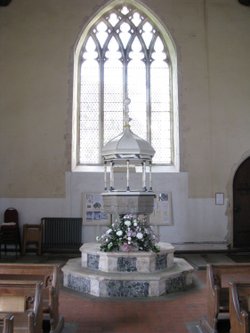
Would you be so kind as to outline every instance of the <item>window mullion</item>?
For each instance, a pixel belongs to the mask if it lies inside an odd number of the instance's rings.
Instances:
[[[170,121],[171,139],[171,148],[172,146],[171,155],[171,163],[173,163],[175,159],[175,148],[174,131],[174,116],[172,111],[170,114]],[[170,109],[173,110],[173,88],[172,84],[173,80],[172,73],[172,64],[170,67],[169,83],[170,91]]]
[[[123,99],[128,98],[129,98],[128,93],[128,59],[127,61],[128,57],[126,52],[123,54],[125,55],[123,61]],[[123,111],[123,122],[124,124],[124,119],[125,115]]]
[[[99,101],[100,99],[99,108],[99,163],[101,163],[102,162],[101,151],[104,144],[104,60],[102,57],[100,60],[99,66],[100,70],[100,74],[99,93]]]
[[[151,105],[151,96],[150,77],[150,63],[148,59],[147,58],[145,69],[146,67],[146,104],[147,122],[147,140],[151,143]]]

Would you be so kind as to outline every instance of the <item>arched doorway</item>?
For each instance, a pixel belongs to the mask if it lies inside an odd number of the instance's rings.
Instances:
[[[238,168],[235,174],[233,182],[233,243],[235,248],[250,248],[250,157],[248,157]]]

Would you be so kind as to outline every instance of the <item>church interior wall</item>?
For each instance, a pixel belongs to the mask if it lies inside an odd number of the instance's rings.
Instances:
[[[250,8],[241,5],[235,0],[145,0],[141,1],[156,14],[172,35],[177,50],[180,130],[180,172],[153,173],[153,184],[155,193],[170,192],[172,197],[172,224],[156,226],[162,240],[176,243],[195,242],[212,242],[225,243],[229,241],[230,219],[228,213],[232,204],[232,171],[249,149],[250,135],[250,119],[249,115],[250,95],[249,79],[250,75],[249,58],[250,54]],[[12,206],[18,209],[21,223],[39,223],[42,216],[82,216],[83,193],[100,193],[103,189],[103,176],[101,172],[77,173],[71,170],[71,137],[73,56],[74,46],[80,33],[88,21],[108,1],[98,0],[87,1],[73,0],[40,1],[36,0],[17,1],[13,0],[8,7],[0,7],[0,116],[0,161],[0,210],[2,214],[7,207]],[[83,241],[93,241],[102,227],[83,225]],[[224,194],[224,204],[215,205],[215,196],[217,192]]]

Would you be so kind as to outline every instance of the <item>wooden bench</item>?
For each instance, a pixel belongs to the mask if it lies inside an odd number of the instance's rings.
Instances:
[[[229,283],[229,306],[230,324],[231,328],[230,329],[230,333],[250,333],[250,282],[248,283]]]
[[[13,326],[14,318],[13,314],[9,313],[5,314],[6,313],[0,313],[0,332],[3,333],[13,333]]]
[[[50,264],[0,264],[0,280],[16,280],[25,281],[29,280],[36,281],[43,281],[43,287],[42,291],[43,297],[43,313],[44,323],[48,318],[50,325],[50,330],[56,333],[60,332],[63,328],[64,324],[64,318],[59,315],[59,300],[60,278],[60,265]]]
[[[205,327],[207,332],[216,332],[217,328],[218,322],[223,319],[229,319],[229,282],[250,282],[250,263],[236,263],[234,264],[211,264],[207,265],[207,313],[206,324],[203,320],[202,326]]]
[[[13,333],[42,333],[42,319],[43,321],[42,312],[42,282],[22,281],[4,281],[0,282],[0,311],[2,319],[6,315],[11,312],[13,316]]]

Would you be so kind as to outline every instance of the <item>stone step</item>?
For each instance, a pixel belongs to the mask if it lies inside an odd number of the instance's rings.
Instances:
[[[140,272],[105,272],[96,270],[92,270],[81,266],[81,258],[76,258],[74,259],[70,259],[62,269],[64,276],[64,286],[80,292],[100,297],[138,297],[159,296],[166,293],[182,291],[192,285],[192,279],[193,267],[185,260],[181,258],[174,258],[174,262],[173,266],[164,270],[157,272],[142,273]]]

